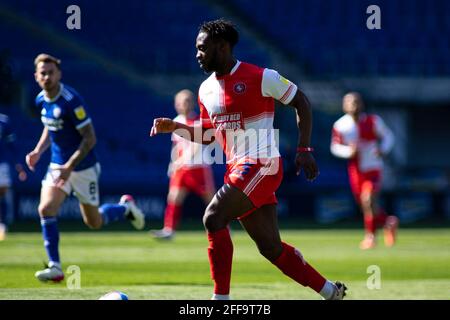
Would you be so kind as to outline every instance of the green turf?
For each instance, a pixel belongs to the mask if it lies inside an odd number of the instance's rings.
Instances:
[[[133,299],[209,299],[212,287],[206,251],[207,243],[204,231],[180,231],[173,242],[159,242],[154,240],[145,232],[89,232],[62,232],[60,245],[63,268],[67,269],[69,265],[77,265],[81,271],[81,289],[69,289],[71,274],[66,273],[66,281],[59,284],[41,283],[34,278],[34,272],[40,269],[45,258],[41,235],[33,232],[23,233],[11,231],[5,241],[0,242],[0,299],[94,299],[111,290],[123,290]],[[282,230],[283,239],[299,248],[306,259],[329,279],[344,281],[349,288],[348,299],[450,299],[450,229],[409,229],[401,230],[398,244],[392,248],[385,248],[380,237],[377,248],[370,251],[360,251],[358,245],[362,230]],[[243,231],[236,230],[231,233],[234,241],[234,259],[232,279],[232,299],[319,299],[318,295],[310,289],[299,286],[281,273],[258,253],[253,243]],[[369,276],[366,269],[371,265],[379,266],[381,273],[381,288],[369,290],[366,284]]]

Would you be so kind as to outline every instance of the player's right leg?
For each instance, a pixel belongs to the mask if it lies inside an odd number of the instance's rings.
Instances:
[[[58,282],[64,279],[64,274],[61,267],[59,252],[59,232],[57,224],[57,215],[58,211],[66,197],[66,193],[62,190],[56,187],[43,183],[41,191],[41,197],[39,207],[38,209],[40,218],[44,243],[48,258],[48,266],[44,269],[36,272],[35,277],[41,281],[51,281]]]
[[[379,224],[384,225],[386,215],[380,213],[378,206],[378,194],[380,187],[381,175],[379,170],[374,170],[363,173],[360,173],[360,203],[364,216],[364,218],[366,233],[365,237],[360,244],[360,248],[364,250],[372,248],[376,246],[376,231]]]

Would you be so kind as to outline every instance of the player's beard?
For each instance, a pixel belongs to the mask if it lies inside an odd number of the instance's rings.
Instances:
[[[43,88],[47,93],[56,94],[59,89],[59,82],[57,81],[55,82],[50,82],[46,84],[43,84]]]

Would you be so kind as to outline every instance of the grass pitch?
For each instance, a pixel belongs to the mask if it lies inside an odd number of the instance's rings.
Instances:
[[[0,299],[97,299],[108,291],[120,290],[128,294],[130,299],[143,299],[170,300],[177,299],[198,300],[209,299],[212,291],[207,254],[207,241],[204,231],[180,231],[172,242],[163,242],[152,239],[147,232],[120,232],[102,231],[68,232],[61,231],[60,251],[66,278],[61,284],[41,283],[34,278],[35,271],[42,268],[42,262],[46,260],[41,235],[37,232],[11,232],[5,241],[0,242]],[[348,287],[348,299],[450,299],[450,229],[434,229],[405,229],[400,231],[398,244],[392,248],[384,248],[381,236],[378,240],[378,247],[369,251],[362,251],[357,247],[362,236],[362,230],[281,230],[283,240],[297,247],[311,264],[330,280],[344,281]],[[259,254],[255,246],[246,233],[237,228],[232,233],[234,244],[234,257],[231,294],[233,299],[253,300],[258,299],[273,300],[321,299],[316,293],[293,282]],[[75,274],[66,271],[71,265],[80,267],[79,289],[73,289],[77,284]],[[379,270],[380,287],[376,288],[377,283],[372,270]]]

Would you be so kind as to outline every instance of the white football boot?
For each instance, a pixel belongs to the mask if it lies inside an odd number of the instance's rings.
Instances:
[[[126,217],[136,229],[141,230],[144,228],[145,224],[145,217],[141,210],[136,206],[134,198],[130,195],[123,195],[120,199],[119,204],[125,204],[127,207]]]
[[[47,267],[43,270],[38,271],[35,273],[35,277],[39,280],[45,282],[49,281],[58,282],[62,281],[64,278],[64,274],[60,267],[56,265],[52,262],[50,262]]]
[[[335,287],[335,291],[332,297],[329,299],[327,300],[343,300],[346,295],[346,293],[347,287],[342,283],[338,281],[337,281],[334,283]]]
[[[164,228],[160,230],[150,230],[150,232],[155,239],[164,240],[172,240],[175,234],[176,233],[172,230],[169,230]]]

